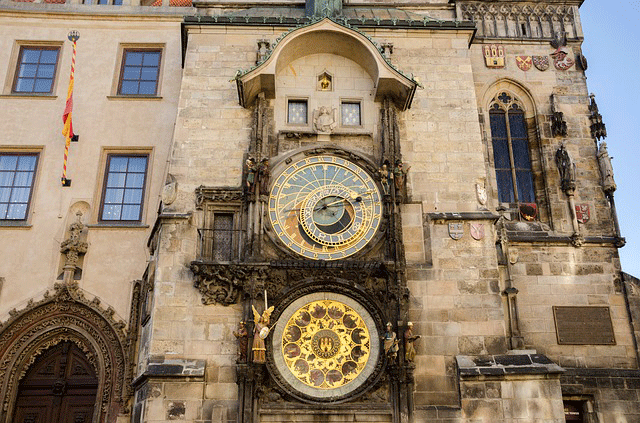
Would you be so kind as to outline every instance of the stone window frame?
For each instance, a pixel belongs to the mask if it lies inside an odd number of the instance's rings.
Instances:
[[[310,102],[308,97],[293,96],[286,98],[286,125],[290,126],[301,127],[309,127],[311,122],[310,115]],[[306,119],[304,123],[294,123],[290,122],[289,105],[292,102],[306,103]]]
[[[489,168],[488,175],[491,182],[488,188],[497,204],[505,207],[514,219],[519,220],[523,219],[518,210],[520,203],[499,203],[497,178],[495,169],[490,120],[490,108],[496,98],[504,92],[511,96],[523,110],[528,140],[535,201],[537,208],[537,214],[535,221],[550,222],[550,214],[546,173],[540,138],[536,104],[529,90],[517,81],[506,79],[502,79],[493,83],[485,91],[480,104],[480,113],[482,117],[482,124],[486,142],[486,159]]]
[[[33,174],[29,188],[29,197],[26,204],[26,208],[24,213],[24,217],[19,219],[6,219],[4,215],[0,215],[0,226],[7,226],[26,225],[29,220],[32,213],[36,187],[38,178],[41,153],[41,149],[0,149],[0,156],[15,156],[19,157],[24,156],[31,156],[35,157],[35,164],[32,172]],[[12,182],[12,185],[7,187],[15,188]],[[9,201],[7,204],[12,204],[9,197]]]
[[[152,147],[103,147],[101,154],[96,177],[96,188],[94,196],[94,204],[98,205],[94,209],[92,221],[96,223],[89,226],[95,228],[125,227],[138,228],[146,228],[147,214],[153,174],[154,150]],[[108,172],[109,156],[147,156],[146,172],[141,204],[140,217],[138,220],[103,220],[102,216],[104,201],[104,197]]]
[[[364,126],[363,105],[363,100],[360,98],[340,98],[340,126],[344,128],[361,128]],[[353,125],[345,124],[343,120],[342,107],[345,104],[358,104],[359,108],[359,115],[360,121],[358,125]]]
[[[164,70],[166,45],[163,43],[121,43],[118,48],[111,90],[108,98],[114,100],[157,100],[162,99],[163,77]],[[156,89],[154,94],[126,94],[121,93],[121,86],[124,73],[125,59],[127,52],[154,52],[156,51],[160,53],[156,84]]]
[[[10,67],[8,71],[3,90],[3,96],[12,97],[27,97],[37,99],[53,99],[57,98],[56,94],[63,52],[64,43],[59,41],[27,40],[15,40],[9,61]],[[20,68],[22,55],[25,48],[30,48],[46,50],[57,50],[58,52],[53,76],[50,91],[38,93],[39,92],[17,91],[15,90]]]

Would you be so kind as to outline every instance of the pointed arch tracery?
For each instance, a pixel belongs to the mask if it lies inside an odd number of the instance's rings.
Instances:
[[[0,423],[10,423],[13,415],[19,384],[29,368],[42,353],[63,341],[72,342],[84,353],[98,375],[99,385],[93,419],[94,422],[105,423],[115,421],[117,415],[123,411],[130,396],[130,390],[126,382],[129,359],[126,350],[126,340],[123,323],[114,321],[112,309],[103,310],[98,299],[88,301],[75,284],[56,284],[54,296],[46,293],[44,299],[38,302],[30,301],[26,308],[19,312],[12,310],[10,319],[0,326],[0,397],[2,401],[0,412]]]

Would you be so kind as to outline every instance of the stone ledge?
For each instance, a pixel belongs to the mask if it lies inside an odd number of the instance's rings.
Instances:
[[[206,361],[197,359],[178,359],[180,358],[171,359],[163,357],[151,357],[148,361],[147,370],[136,378],[132,383],[133,386],[138,386],[146,380],[150,378],[181,378],[190,377],[203,378],[205,373]]]
[[[547,357],[540,354],[509,354],[511,355],[467,356],[456,356],[456,359],[459,371],[459,375],[463,378],[482,376],[532,375],[556,374],[565,373],[564,369],[556,364]]]

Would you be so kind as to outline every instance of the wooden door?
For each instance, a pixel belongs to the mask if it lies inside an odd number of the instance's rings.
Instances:
[[[13,422],[18,423],[91,423],[93,418],[98,382],[93,366],[89,363],[84,354],[76,345],[70,342],[63,342],[49,349],[36,360],[20,383]]]

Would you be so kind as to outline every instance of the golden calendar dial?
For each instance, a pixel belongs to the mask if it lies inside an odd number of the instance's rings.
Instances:
[[[363,169],[350,161],[334,156],[322,155],[304,158],[288,166],[274,181],[269,200],[269,217],[276,236],[292,251],[303,257],[320,260],[335,260],[351,256],[364,248],[375,235],[380,225],[382,216],[382,204],[380,192],[373,178]]]

